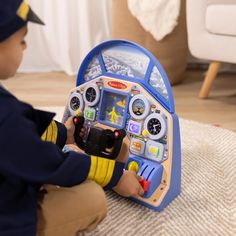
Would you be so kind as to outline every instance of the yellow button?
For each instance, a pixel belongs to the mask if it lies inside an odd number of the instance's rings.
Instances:
[[[150,147],[149,152],[152,154],[156,153],[155,152],[155,147]]]
[[[143,130],[142,133],[143,136],[146,137],[148,136],[148,131],[147,130]]]
[[[158,157],[159,153],[159,147],[151,146],[149,148],[149,153],[153,155],[154,156],[155,154],[155,157]]]
[[[138,163],[134,161],[130,161],[132,162],[129,162],[128,166],[128,170],[131,170],[136,172],[137,173],[139,168],[138,167]]]
[[[81,114],[81,112],[78,108],[75,112],[75,115],[80,116]]]

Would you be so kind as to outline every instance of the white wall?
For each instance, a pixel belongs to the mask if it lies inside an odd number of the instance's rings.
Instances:
[[[57,71],[64,71],[69,74],[76,74],[79,66],[86,54],[96,45],[110,38],[111,26],[111,0],[30,0],[26,1],[31,5],[32,9],[40,16],[47,26],[41,26],[29,23],[29,32],[26,40],[28,45],[23,62],[20,68],[19,72],[34,72]]]

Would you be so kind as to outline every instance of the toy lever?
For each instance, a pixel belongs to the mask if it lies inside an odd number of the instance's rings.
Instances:
[[[141,185],[145,192],[148,191],[150,183],[150,181],[145,180],[141,175],[140,177],[141,179],[139,181],[140,185]],[[130,162],[129,162],[128,166],[128,170],[131,170],[136,172],[137,173],[138,173],[139,167],[137,162],[136,161],[132,161]]]
[[[149,187],[150,181],[144,180],[146,179],[143,179],[139,180],[139,182],[140,184],[144,190],[144,192],[148,191]]]

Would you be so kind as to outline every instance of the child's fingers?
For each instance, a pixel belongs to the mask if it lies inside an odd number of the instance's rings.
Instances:
[[[132,194],[132,196],[137,198],[143,195],[144,193],[144,192],[143,188],[139,185],[138,187],[137,185],[137,188],[134,194]]]
[[[67,119],[67,121],[65,122],[73,123],[73,118],[75,117],[71,116]]]
[[[83,138],[85,134],[85,128],[81,128],[80,133],[79,135],[81,135],[79,136]]]
[[[140,196],[144,194],[145,193],[143,188],[142,187],[140,183],[140,181],[144,180],[144,178],[142,176],[136,175],[139,182],[139,194]]]
[[[136,176],[139,182],[140,181],[144,179],[142,176],[136,175]]]
[[[139,191],[139,196],[141,196],[145,193],[143,188],[140,186]]]
[[[83,126],[81,129],[81,132],[85,133],[83,132],[85,132],[85,128]]]

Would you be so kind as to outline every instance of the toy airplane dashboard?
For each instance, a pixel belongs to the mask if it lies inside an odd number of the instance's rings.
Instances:
[[[67,120],[69,116],[74,116],[78,115],[82,116],[82,122],[86,129],[88,134],[85,140],[79,140],[76,142],[86,153],[113,159],[117,159],[126,163],[126,169],[136,171],[137,174],[143,177],[140,183],[146,192],[142,197],[130,199],[156,211],[161,211],[172,200],[180,193],[181,175],[181,167],[180,136],[178,116],[175,113],[173,96],[167,76],[162,67],[155,57],[141,46],[127,41],[119,40],[105,42],[94,48],[86,57],[82,63],[78,73],[77,82],[76,86],[70,93],[63,117],[63,121]]]

